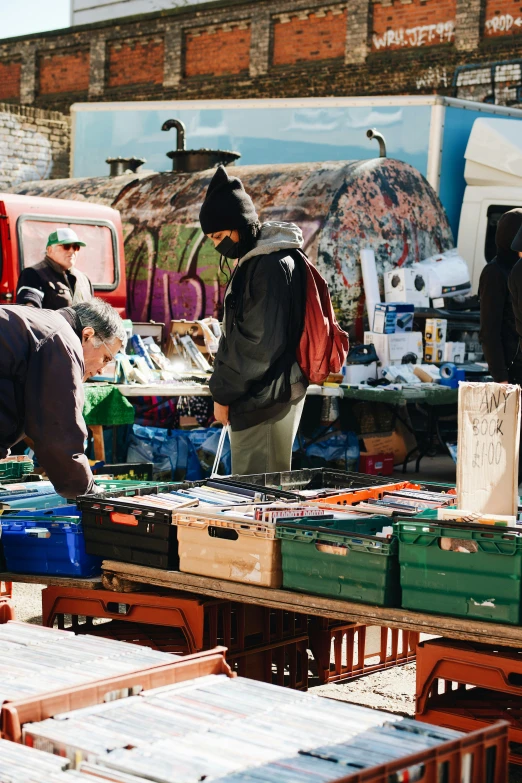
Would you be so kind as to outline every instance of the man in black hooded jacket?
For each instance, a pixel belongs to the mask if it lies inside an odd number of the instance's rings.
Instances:
[[[306,295],[306,271],[298,252],[304,243],[301,231],[295,224],[274,222],[260,224],[253,202],[238,178],[229,176],[223,166],[219,166],[210,184],[200,214],[201,229],[213,242],[222,259],[231,259],[234,266],[225,294],[223,334],[215,360],[214,371],[209,385],[214,399],[215,416],[223,425],[230,423],[233,473],[244,474],[290,470],[292,449],[304,405],[307,382],[296,360],[296,350],[303,330]]]
[[[482,269],[479,285],[480,307],[480,339],[489,370],[494,380],[499,383],[522,383],[522,352],[519,347],[519,339],[516,326],[516,295],[513,299],[512,277],[511,273],[518,260],[518,254],[511,249],[511,245],[522,225],[522,209],[514,209],[502,215],[498,223],[495,240],[497,248],[496,257]]]

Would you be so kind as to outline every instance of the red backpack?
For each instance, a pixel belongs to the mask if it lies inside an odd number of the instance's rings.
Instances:
[[[349,339],[347,333],[342,330],[337,322],[330,297],[328,286],[326,281],[318,271],[308,260],[304,253],[298,252],[303,261],[306,272],[306,303],[303,330],[296,354],[297,361],[302,371],[311,383],[320,384],[332,373],[339,373],[344,365],[349,351]]]

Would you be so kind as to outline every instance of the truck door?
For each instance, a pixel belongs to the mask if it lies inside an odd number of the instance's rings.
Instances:
[[[4,203],[0,200],[0,305],[11,303],[14,299],[15,283],[15,277],[12,260],[11,243],[11,227]]]
[[[96,294],[112,304],[111,293],[118,287],[120,275],[120,265],[118,239],[115,226],[109,221],[30,214],[21,214],[17,221],[17,229],[19,252],[20,270],[33,266],[41,261],[45,254],[46,242],[49,235],[64,224],[73,229],[86,246],[81,248],[77,257],[76,267],[85,273],[91,281]]]
[[[484,266],[496,256],[496,247],[495,238],[498,222],[504,213],[516,208],[522,208],[522,198],[518,201],[505,198],[494,199],[488,198],[481,201],[475,241],[474,245],[472,279],[474,293],[478,290],[480,275]]]

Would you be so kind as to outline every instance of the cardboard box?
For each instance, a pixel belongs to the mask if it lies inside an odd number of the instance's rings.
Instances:
[[[343,368],[343,384],[354,385],[363,383],[370,379],[375,379],[378,377],[377,368],[377,362],[372,362],[366,365],[362,364],[355,364],[345,365]]]
[[[395,302],[407,302],[418,307],[429,307],[428,284],[427,273],[420,269],[418,264],[411,267],[406,267],[394,269],[384,274],[385,301],[390,303]]]
[[[451,362],[457,364],[462,364],[465,360],[466,344],[463,342],[446,342],[444,348],[444,362]]]
[[[383,453],[388,454],[393,454],[393,459],[394,465],[399,465],[403,463],[406,457],[417,445],[415,436],[407,429],[405,425],[398,421],[396,424],[396,428],[394,432],[371,435],[365,435],[363,439],[364,447],[364,452],[374,455]]]
[[[426,341],[425,345],[424,358],[426,363],[440,363],[444,361],[444,344]]]
[[[416,358],[418,362],[422,362],[423,356],[422,334],[419,332],[407,332],[392,334],[377,334],[373,332],[365,332],[364,337],[364,344],[374,344],[380,363],[384,366],[392,364],[401,364],[403,358],[408,354],[413,354]]]
[[[425,328],[425,338],[426,342],[443,344],[446,342],[447,330],[447,319],[438,319],[430,318],[426,319]]]
[[[385,334],[389,334],[412,331],[413,326],[414,308],[414,304],[400,303],[377,303],[375,306],[373,328],[374,333]]]
[[[457,483],[457,508],[483,513],[505,515],[516,515],[518,504],[518,473],[521,389],[517,385],[490,383],[473,383],[461,382],[459,386]]]

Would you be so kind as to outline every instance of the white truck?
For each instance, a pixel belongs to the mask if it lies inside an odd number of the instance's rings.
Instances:
[[[482,118],[475,121],[469,139],[465,154],[466,161],[464,174],[466,183],[458,233],[458,252],[467,261],[474,293],[477,289],[482,268],[496,255],[495,234],[498,221],[504,213],[514,208],[522,208],[522,128],[518,120],[494,118]]]

